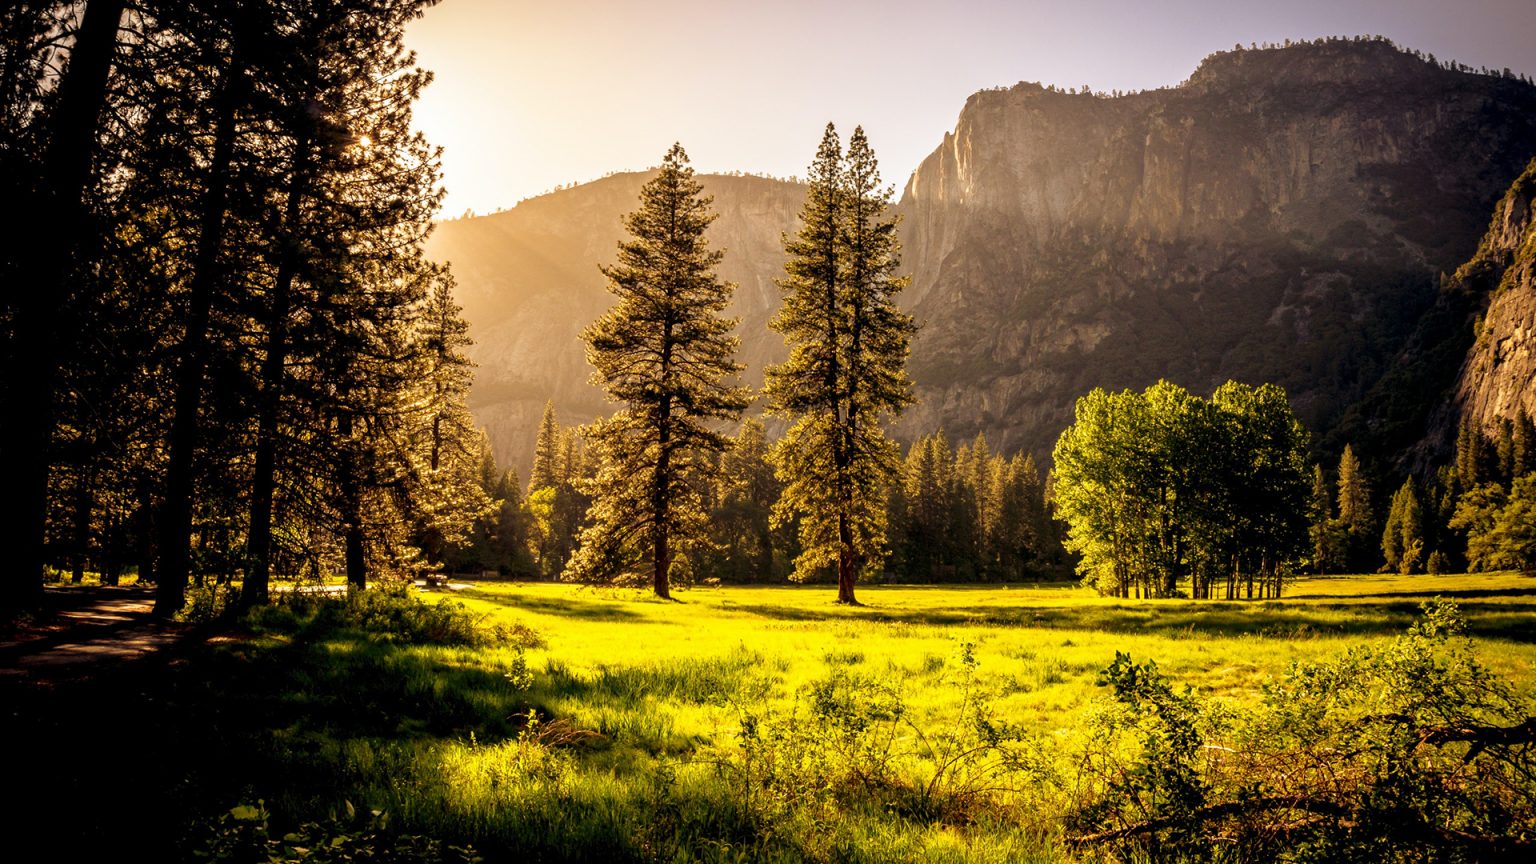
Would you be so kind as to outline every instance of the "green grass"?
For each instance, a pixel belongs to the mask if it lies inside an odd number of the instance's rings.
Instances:
[[[785,757],[802,757],[793,742],[817,741],[806,706],[813,683],[831,680],[875,680],[899,694],[913,728],[944,736],[965,731],[962,646],[974,646],[975,684],[998,717],[1047,742],[1067,742],[1106,695],[1095,679],[1120,651],[1155,661],[1170,678],[1237,706],[1253,703],[1264,684],[1296,661],[1318,661],[1403,632],[1422,602],[1438,595],[1458,601],[1484,662],[1529,695],[1536,687],[1536,577],[1505,575],[1331,577],[1299,581],[1284,600],[1259,602],[1111,601],[1070,585],[862,587],[863,608],[839,607],[831,587],[732,587],[679,591],[680,602],[663,602],[640,593],[548,584],[484,583],[453,596],[487,624],[522,625],[538,632],[537,644],[472,647],[402,644],[277,613],[258,619],[251,635],[204,647],[147,678],[125,678],[21,698],[12,735],[53,735],[80,742],[63,765],[45,769],[62,794],[96,785],[124,789],[115,812],[93,813],[82,837],[110,837],[121,821],[173,848],[198,836],[188,817],[210,818],[239,802],[264,799],[278,821],[308,819],[345,801],[387,810],[402,829],[474,844],[490,860],[691,861],[1062,861],[1059,815],[1037,800],[1000,794],[998,806],[945,815],[898,800],[834,789],[764,805],[752,783],[740,783],[744,720],[783,731]],[[104,711],[134,736],[139,757],[155,767],[146,778],[109,761],[91,736]],[[932,768],[910,758],[898,768],[915,777]]]

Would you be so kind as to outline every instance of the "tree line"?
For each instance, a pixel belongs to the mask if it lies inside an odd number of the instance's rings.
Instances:
[[[493,503],[476,479],[484,446],[463,402],[470,378],[466,336],[448,271],[425,260],[421,247],[440,197],[438,151],[411,129],[411,106],[430,78],[403,46],[403,29],[431,3],[420,0],[252,0],[168,3],[81,2],[9,4],[0,16],[0,174],[17,221],[4,239],[3,383],[0,452],[6,483],[0,545],[14,561],[3,581],[5,606],[15,610],[37,600],[48,563],[63,562],[78,576],[89,563],[110,583],[129,568],[158,584],[157,613],[180,611],[189,581],[240,582],[242,603],[265,603],[272,573],[344,573],[352,584],[445,556]]]

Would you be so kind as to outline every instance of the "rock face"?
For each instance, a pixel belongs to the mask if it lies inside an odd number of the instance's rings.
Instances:
[[[1162,376],[1200,392],[1231,378],[1280,383],[1311,428],[1329,430],[1389,369],[1437,298],[1437,276],[1470,256],[1495,201],[1536,150],[1536,88],[1516,80],[1446,70],[1381,42],[1336,42],[1214,55],[1180,87],[1114,98],[1050,91],[1031,84],[973,95],[946,141],[913,174],[902,201],[906,263],[915,276],[909,300],[924,327],[912,354],[921,403],[900,425],[908,435],[942,426],[961,437],[984,430],[996,445],[1045,453],[1069,421],[1075,398],[1093,387],[1144,387]]]
[[[1461,414],[1472,418],[1490,437],[1496,434],[1500,420],[1513,420],[1520,411],[1536,418],[1536,222],[1532,212],[1536,202],[1536,161],[1532,163],[1496,207],[1493,221],[1474,259],[1457,273],[1458,280],[1472,287],[1489,287],[1488,304],[1472,349],[1462,369],[1456,392],[1456,402]]]
[[[640,188],[652,173],[627,173],[531,199],[498,214],[440,223],[428,242],[428,256],[451,264],[458,283],[457,295],[475,343],[469,354],[478,365],[470,403],[478,421],[488,429],[498,462],[517,466],[526,478],[537,428],[546,400],[554,400],[562,424],[586,423],[615,409],[588,380],[591,372],[578,334],[612,304],[598,265],[614,263],[617,243],[625,236],[620,217],[637,207]],[[746,383],[760,387],[764,365],[784,357],[783,339],[766,326],[778,307],[779,292],[773,281],[783,267],[781,232],[792,230],[803,199],[803,185],[751,176],[701,175],[700,179],[719,216],[708,236],[713,247],[727,251],[719,275],[738,284],[731,314],[738,316]]]
[[[994,447],[1046,456],[1080,396],[1093,387],[1144,387],[1163,377],[1202,393],[1230,379],[1282,384],[1305,422],[1332,448],[1369,439],[1376,457],[1399,455],[1423,438],[1428,405],[1450,394],[1470,343],[1468,292],[1442,289],[1440,277],[1472,257],[1496,202],[1536,152],[1536,87],[1518,80],[1445,69],[1382,42],[1340,41],[1213,55],[1179,87],[1115,97],[1065,93],[1026,84],[973,94],[953,131],[911,177],[901,201],[904,270],[915,278],[903,301],[922,323],[910,364],[920,400],[895,429],[906,440],[942,427],[954,437],[986,432]],[[543,196],[496,215],[442,224],[430,242],[431,256],[453,262],[480,366],[472,403],[501,460],[526,467],[542,405],[553,397],[564,422],[584,422],[612,409],[590,385],[578,332],[610,303],[597,264],[609,262],[645,175],[627,174]],[[751,176],[702,177],[720,215],[710,239],[727,253],[721,274],[740,285],[736,301],[749,384],[759,384],[764,363],[783,357],[782,340],[765,326],[778,304],[782,233],[793,230],[805,187]],[[1492,309],[1465,387],[1470,411],[1495,411],[1530,394],[1531,305],[1516,289]]]

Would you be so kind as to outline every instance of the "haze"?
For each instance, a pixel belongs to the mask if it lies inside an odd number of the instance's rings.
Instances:
[[[412,27],[407,40],[437,77],[417,108],[417,125],[445,149],[446,215],[493,211],[561,185],[655,165],[673,140],[683,142],[699,171],[746,171],[782,176],[803,174],[825,122],[866,126],[889,183],[898,187],[952,126],[967,96],[980,89],[1028,81],[1109,91],[1177,85],[1204,56],[1234,45],[1331,35],[1380,34],[1418,50],[1481,67],[1536,74],[1536,4],[1525,0],[1398,0],[1273,2],[1188,0],[1165,3],[1090,0],[1073,4],[987,0],[942,3],[792,0],[770,3],[592,0],[551,3],[516,0],[446,0]]]

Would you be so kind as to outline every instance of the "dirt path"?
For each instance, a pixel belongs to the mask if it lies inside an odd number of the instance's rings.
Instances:
[[[117,664],[147,657],[179,641],[191,628],[187,625],[160,620],[150,616],[154,598],[152,590],[137,588],[48,588],[44,610],[35,620],[0,639],[0,680],[21,680],[41,684],[64,678],[88,677]]]

